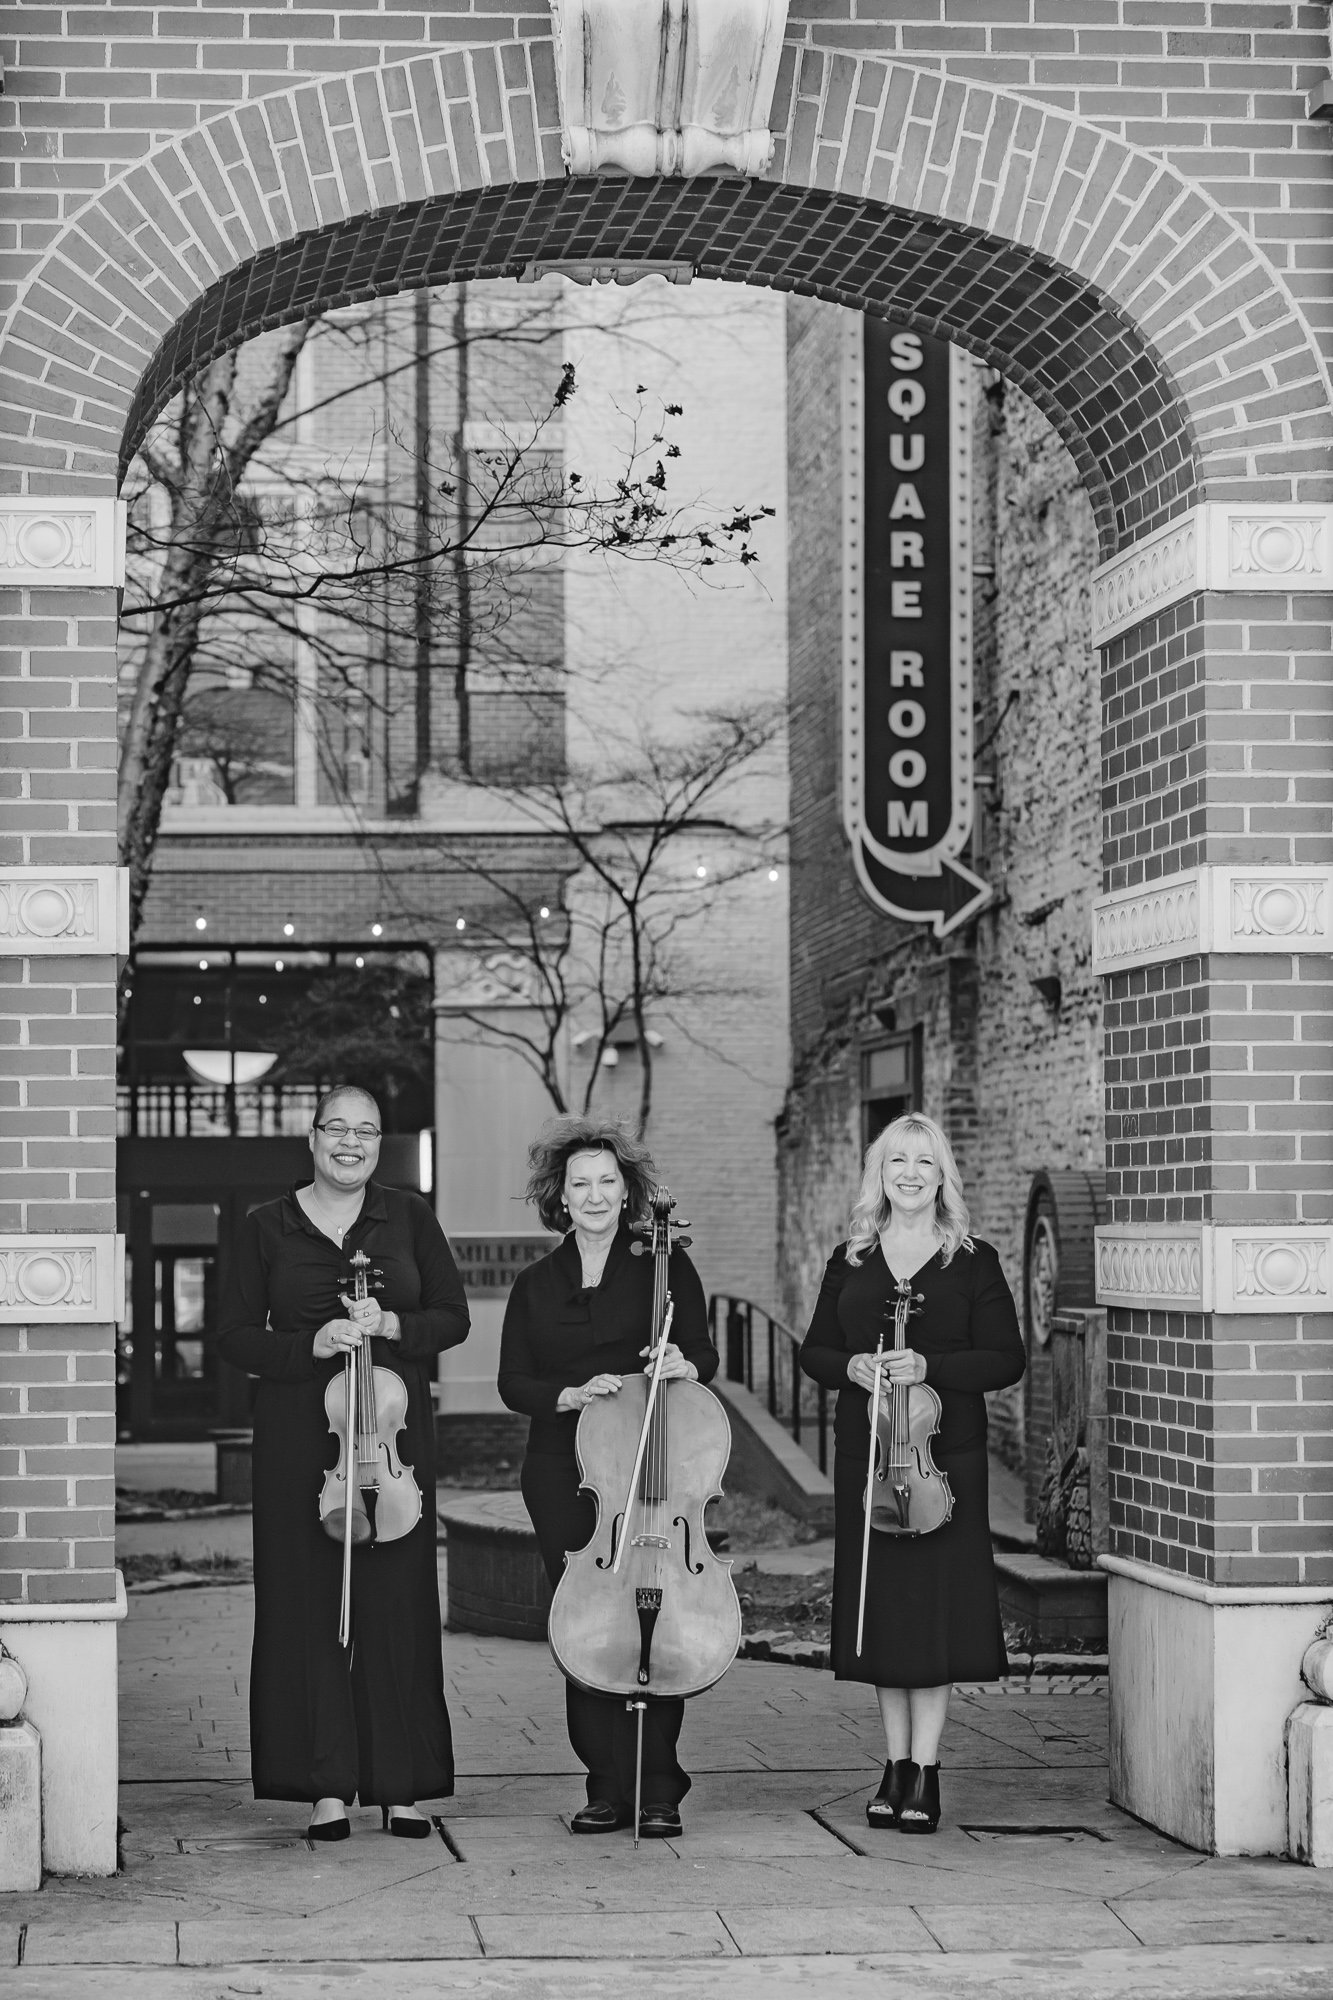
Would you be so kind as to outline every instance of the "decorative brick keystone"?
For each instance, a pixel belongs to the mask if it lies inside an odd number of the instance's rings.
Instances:
[[[1333,948],[1333,869],[1316,866],[1208,866],[1103,896],[1093,905],[1093,965],[1103,975],[1205,953],[1250,954],[1324,953]]]
[[[129,951],[128,871],[110,866],[85,867],[7,868],[0,870],[0,957],[22,957],[124,955]]]
[[[1242,591],[1248,593],[1327,591],[1333,587],[1333,504],[1271,503],[1256,506],[1239,503],[1204,503],[1176,519],[1093,571],[1092,638],[1099,646],[1196,591]]]
[[[722,170],[754,175],[765,172],[774,150],[769,121],[787,14],[787,0],[550,0],[561,111],[563,158],[574,176],[611,171],[640,176],[690,176]]]
[[[67,1234],[31,1235],[0,1234],[0,1324],[107,1323],[124,1317],[125,1267],[123,1236],[71,1232]]]

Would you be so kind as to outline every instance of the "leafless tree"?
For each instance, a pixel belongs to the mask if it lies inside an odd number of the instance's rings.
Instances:
[[[605,762],[538,786],[494,790],[512,809],[516,823],[553,839],[556,886],[542,903],[527,884],[450,849],[450,860],[487,890],[493,916],[470,930],[470,944],[494,990],[451,1009],[448,1018],[474,1036],[513,1052],[535,1071],[556,1110],[589,1109],[605,1064],[622,1046],[636,1051],[639,1064],[638,1130],[647,1130],[653,1102],[656,1009],[720,992],[716,977],[705,987],[691,951],[692,933],[718,908],[731,884],[774,863],[784,830],[737,814],[737,787],[758,769],[786,726],[785,704],[774,701],[700,714],[686,734],[670,739],[644,733],[607,747]],[[394,877],[385,882],[409,916]],[[570,1045],[577,1038],[579,1061],[571,1062]],[[702,842],[713,859],[698,863]],[[727,991],[745,990],[740,976]]]
[[[523,565],[551,551],[598,550],[620,561],[652,561],[701,577],[720,564],[754,562],[753,530],[768,508],[698,508],[669,498],[667,467],[680,454],[670,430],[681,409],[640,392],[623,464],[611,478],[587,479],[546,446],[548,435],[578,384],[567,363],[529,424],[496,434],[487,450],[465,452],[461,436],[426,431],[395,443],[410,447],[416,488],[411,496],[389,491],[364,448],[318,472],[283,449],[293,372],[313,329],[304,322],[268,339],[259,365],[228,354],[198,374],[142,448],[131,508],[133,561],[122,621],[129,634],[118,800],[122,860],[131,873],[131,932],[139,926],[172,765],[182,745],[207,739],[225,797],[256,761],[236,704],[214,697],[219,684],[282,686],[299,699],[293,662],[299,647],[315,662],[319,694],[313,708],[322,758],[335,792],[348,734],[388,728],[405,703],[430,701],[430,682],[464,678],[469,650],[485,635],[489,665],[526,686],[534,670],[530,649],[505,643]],[[399,359],[375,353],[362,321],[318,322],[318,331],[360,348],[352,379],[322,400],[324,404],[447,356],[451,342]],[[493,338],[538,345],[552,338],[549,308],[492,330]],[[460,701],[454,767],[467,775],[466,705]],[[459,332],[452,341],[455,360],[481,336]]]

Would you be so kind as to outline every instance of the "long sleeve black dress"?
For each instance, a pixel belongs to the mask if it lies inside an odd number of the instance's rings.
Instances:
[[[452,1738],[444,1691],[436,1549],[433,1415],[429,1387],[436,1355],[464,1341],[470,1325],[465,1293],[446,1240],[430,1207],[419,1196],[371,1182],[341,1250],[313,1225],[292,1193],[253,1210],[243,1225],[225,1280],[219,1351],[226,1360],[260,1378],[254,1418],[255,1623],[250,1694],[254,1796],[305,1802],[327,1797],[388,1805],[447,1796],[453,1792]],[[351,1663],[337,1641],[343,1550],[319,1525],[318,1502],[325,1472],[337,1459],[323,1403],[325,1387],[343,1363],[313,1359],[313,1336],[326,1321],[346,1316],[338,1295],[351,1292],[349,1257],[363,1249],[384,1281],[374,1295],[401,1319],[400,1341],[373,1340],[373,1362],[403,1377],[409,1406],[399,1450],[422,1491],[422,1518],[406,1538],[353,1551]]]
[[[926,1357],[926,1383],[938,1392],[943,1410],[932,1456],[948,1477],[954,1498],[953,1516],[943,1527],[916,1538],[871,1532],[863,1651],[855,1652],[869,1441],[869,1395],[848,1380],[848,1364],[853,1353],[873,1353],[888,1315],[891,1344],[893,1278],[877,1242],[853,1268],[842,1245],[830,1257],[799,1359],[805,1373],[838,1393],[835,1417],[835,1571],[831,1652],[836,1677],[905,1689],[996,1678],[1007,1670],[988,1520],[985,1393],[1014,1384],[1024,1372],[1025,1354],[1013,1299],[994,1247],[976,1238],[944,1264],[939,1252],[910,1280],[925,1306],[909,1323],[907,1344]]]
[[[597,1525],[593,1495],[580,1491],[575,1445],[579,1413],[557,1411],[559,1394],[602,1373],[625,1375],[642,1372],[651,1331],[653,1260],[632,1255],[629,1230],[622,1222],[597,1288],[583,1287],[580,1252],[572,1231],[554,1252],[519,1273],[508,1301],[503,1328],[498,1388],[505,1406],[532,1418],[521,1478],[523,1494],[553,1588],[560,1581],[566,1553],[586,1547]],[[565,1682],[570,1744],[587,1769],[587,1798],[627,1806],[634,1797],[635,1720],[621,1699],[592,1693]],[[677,1805],[691,1785],[675,1754],[685,1705],[678,1700],[650,1702],[644,1728],[643,1798],[645,1805]],[[707,1384],[719,1362],[709,1334],[706,1300],[698,1274],[684,1251],[676,1248],[669,1259],[669,1283],[675,1307],[671,1338]]]

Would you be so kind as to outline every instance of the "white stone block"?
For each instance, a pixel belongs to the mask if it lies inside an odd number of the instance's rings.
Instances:
[[[27,1721],[0,1725],[0,1891],[31,1891],[41,1887],[42,1862],[41,1781],[41,1743],[37,1730]]]
[[[1329,1608],[1327,1594],[1309,1587],[1233,1589],[1209,1586],[1115,1557],[1101,1559],[1111,1575],[1108,1603],[1111,1795],[1114,1802],[1193,1848],[1225,1854],[1282,1854],[1288,1850],[1286,1723],[1304,1693],[1299,1670],[1312,1630]]]
[[[1292,1859],[1320,1868],[1333,1867],[1333,1707],[1311,1701],[1295,1708],[1287,1724],[1288,1849]]]
[[[25,1714],[40,1733],[42,1748],[42,1857],[47,1873],[65,1875],[111,1875],[117,1867],[118,1739],[117,1702],[117,1627],[127,1608],[123,1584],[118,1575],[116,1598],[103,1602],[0,1606],[0,1639],[25,1670],[29,1685]]]

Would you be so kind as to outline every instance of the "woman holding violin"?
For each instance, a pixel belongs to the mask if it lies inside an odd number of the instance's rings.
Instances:
[[[835,1575],[832,1620],[832,1663],[836,1677],[875,1685],[889,1753],[882,1781],[866,1812],[870,1826],[931,1834],[940,1817],[938,1750],[954,1680],[994,1680],[1008,1670],[988,1523],[985,1394],[1019,1381],[1026,1361],[1014,1302],[993,1246],[969,1235],[968,1211],[950,1143],[935,1121],[914,1112],[891,1123],[869,1147],[846,1241],[830,1256],[800,1358],[804,1372],[838,1393],[835,1420]],[[872,1477],[870,1414],[878,1419]]]
[[[444,1692],[434,1499],[434,1441],[430,1383],[437,1355],[467,1338],[469,1314],[461,1281],[438,1220],[422,1197],[375,1182],[382,1124],[376,1099],[356,1086],[339,1086],[320,1098],[310,1136],[313,1179],[246,1216],[226,1275],[219,1351],[226,1361],[258,1377],[253,1447],[255,1614],[250,1696],[254,1796],[312,1803],[309,1837],[324,1841],[346,1839],[351,1801],[381,1805],[385,1829],[401,1837],[426,1837],[431,1825],[415,1803],[453,1793],[452,1739]],[[407,1397],[401,1432],[384,1443],[382,1458],[416,1483],[421,1514],[409,1532],[353,1546],[349,1648],[339,1641],[344,1549],[319,1514],[327,1472],[348,1450],[331,1432],[325,1391],[340,1386],[348,1353],[362,1357],[401,1382]],[[354,1272],[368,1272],[369,1283],[354,1285]]]
[[[595,1399],[617,1397],[626,1375],[647,1370],[653,1316],[654,1260],[632,1254],[631,1225],[648,1217],[652,1195],[652,1162],[645,1148],[617,1124],[567,1116],[551,1122],[530,1149],[527,1196],[546,1228],[564,1231],[564,1241],[551,1254],[518,1273],[504,1318],[498,1388],[506,1406],[531,1418],[520,1484],[553,1588],[559,1584],[567,1553],[583,1549],[594,1536],[598,1515],[592,1493],[582,1490],[575,1446],[579,1415]],[[606,1833],[632,1824],[635,1790],[636,1720],[623,1699],[566,1681],[567,1717],[571,1746],[586,1768],[586,1803],[571,1819],[575,1834]],[[691,1783],[676,1757],[684,1700],[651,1700],[643,1716],[642,1808],[638,1831],[644,1838],[674,1837],[681,1833],[679,1806]],[[673,1316],[660,1379],[710,1380],[717,1368],[701,1281],[683,1248],[675,1247],[668,1258]]]

